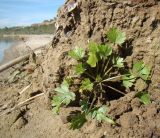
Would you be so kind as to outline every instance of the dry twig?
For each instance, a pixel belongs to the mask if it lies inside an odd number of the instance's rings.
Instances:
[[[19,92],[20,95],[26,91],[27,89],[31,87],[31,84],[29,84],[29,85],[25,87],[22,91]]]
[[[0,113],[0,117],[13,111],[20,107],[25,105],[30,101],[31,101],[36,98],[40,97],[45,94],[43,93],[41,93],[28,99],[22,102],[21,102],[12,108],[8,110],[1,114]]]

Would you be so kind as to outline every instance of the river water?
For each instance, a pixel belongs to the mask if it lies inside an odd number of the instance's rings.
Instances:
[[[1,37],[0,42],[0,62],[1,62],[4,56],[4,54],[5,50],[9,48],[17,42],[15,39],[9,38],[4,38],[2,39]]]

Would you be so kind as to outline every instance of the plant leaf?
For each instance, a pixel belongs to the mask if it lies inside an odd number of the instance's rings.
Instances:
[[[64,84],[62,84],[61,87],[56,88],[55,90],[60,97],[62,97],[63,101],[63,104],[68,105],[70,102],[75,100],[75,93],[69,91],[68,85]]]
[[[123,79],[123,86],[127,88],[128,88],[132,87],[134,82],[135,82],[135,77],[132,75],[128,76],[124,76]]]
[[[139,92],[136,94],[136,98],[137,96],[143,104],[147,105],[151,103],[150,96],[147,92]]]
[[[83,112],[87,113],[89,109],[89,105],[87,101],[88,100],[82,100],[80,103],[82,109],[82,113]]]
[[[68,53],[71,57],[77,60],[81,60],[84,56],[85,53],[83,49],[79,47],[76,47],[76,48]]]
[[[116,28],[112,28],[108,31],[107,36],[108,40],[113,43],[119,44],[120,45],[125,42],[126,38],[126,37],[125,33],[120,31]]]
[[[124,66],[124,59],[120,57],[114,57],[112,61],[114,65],[115,66],[119,68],[125,67]]]
[[[97,64],[98,60],[96,53],[89,53],[89,57],[87,61],[88,64],[92,67],[96,67],[96,62]]]
[[[144,66],[144,62],[143,61],[140,61],[136,62],[133,66],[133,71],[135,72],[139,72]]]
[[[150,69],[145,65],[143,61],[140,61],[136,62],[133,66],[133,74],[138,77],[140,77],[144,80],[147,80],[150,74]]]
[[[116,124],[115,123],[112,119],[107,116],[106,115],[107,110],[106,106],[103,106],[99,108],[98,109],[93,111],[92,116],[92,118],[94,118],[98,120],[100,122],[104,121],[112,124]]]
[[[96,67],[96,63],[98,62],[97,52],[99,51],[98,46],[96,43],[92,42],[89,44],[89,55],[88,53],[89,56],[87,62],[91,67]]]
[[[54,96],[52,102],[53,109],[57,114],[59,111],[59,109],[62,104],[68,105],[70,102],[75,100],[75,93],[69,91],[69,84],[68,86],[67,82],[65,82],[60,85],[62,86],[55,89],[55,90],[57,94],[58,95]]]
[[[63,84],[64,84],[68,85],[68,88],[70,84],[71,85],[73,82],[73,81],[72,77],[68,76],[65,78],[64,77]]]
[[[101,59],[104,58],[106,58],[112,54],[112,48],[110,46],[106,45],[100,45],[98,46],[99,52],[99,56],[100,54]]]
[[[140,76],[143,80],[147,80],[150,74],[150,69],[149,68],[145,66],[140,72]]]
[[[87,120],[86,117],[85,113],[80,114],[82,113],[80,113],[76,115],[72,118],[71,123],[70,129],[74,129],[72,130],[77,129],[78,129],[82,127]]]
[[[54,96],[52,100],[52,103],[53,111],[56,115],[57,114],[59,113],[60,107],[62,103],[63,99],[63,97],[55,96]]]
[[[75,71],[77,74],[81,74],[85,72],[86,68],[85,70],[83,63],[80,63],[75,66]]]
[[[90,42],[89,45],[89,53],[97,53],[99,51],[98,46],[99,45],[94,42]]]
[[[116,61],[116,66],[119,68],[124,67],[124,62],[123,58],[118,57]]]
[[[79,87],[83,90],[93,91],[91,90],[93,90],[93,84],[90,80],[90,79],[87,78],[83,80],[82,83],[81,87]]]

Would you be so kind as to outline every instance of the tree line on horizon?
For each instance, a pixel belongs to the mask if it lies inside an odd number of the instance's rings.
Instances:
[[[0,34],[1,36],[6,35],[11,35],[26,34],[53,34],[55,31],[55,23],[51,23],[53,24],[49,24],[35,25],[23,27],[13,27],[7,28],[9,27],[1,28],[0,30]]]

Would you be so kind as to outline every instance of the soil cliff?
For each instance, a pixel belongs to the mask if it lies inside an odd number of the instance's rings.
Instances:
[[[25,101],[25,100],[43,92],[44,95],[22,106],[18,107],[9,113],[2,116],[0,116],[0,137],[7,138],[13,137],[14,138],[29,138],[40,138],[44,137],[49,138],[73,138],[71,137],[80,138],[160,138],[160,54],[160,1],[148,0],[139,0],[135,1],[131,0],[124,1],[100,0],[68,0],[61,8],[58,13],[56,24],[57,30],[52,43],[36,55],[36,62],[32,55],[30,61],[20,64],[14,67],[20,71],[15,73],[6,81],[2,80],[0,87],[0,112],[1,114],[10,109],[14,108],[19,103]],[[151,104],[147,105],[141,104],[138,98],[135,97],[135,91],[131,92],[122,97],[114,98],[109,103],[109,113],[116,121],[120,125],[116,126],[106,123],[99,124],[95,121],[89,121],[79,130],[69,130],[69,123],[66,119],[68,114],[72,111],[76,111],[77,107],[62,108],[60,116],[56,116],[52,114],[50,101],[56,87],[66,74],[73,62],[70,58],[67,57],[67,52],[76,46],[80,47],[87,48],[89,41],[94,41],[98,43],[103,43],[106,41],[105,34],[111,27],[116,27],[126,33],[127,39],[121,50],[121,54],[130,67],[132,63],[138,60],[143,60],[151,69],[151,81],[147,87],[141,81],[137,81],[136,86],[136,91],[146,90],[149,92],[151,99]],[[77,5],[71,13],[69,10],[69,6],[75,4]]]

